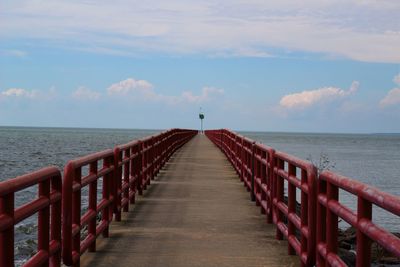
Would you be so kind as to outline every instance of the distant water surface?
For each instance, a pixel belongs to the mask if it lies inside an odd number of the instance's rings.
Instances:
[[[108,129],[57,128],[4,127],[0,127],[0,181],[26,173],[43,167],[49,165],[55,165],[62,168],[68,160],[106,149],[112,148],[117,144],[121,144],[162,131],[160,130],[142,130]]]

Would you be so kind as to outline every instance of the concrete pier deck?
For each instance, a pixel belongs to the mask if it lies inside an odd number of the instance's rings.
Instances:
[[[174,154],[174,155],[159,174],[145,193],[143,197],[139,197],[134,207],[129,212],[124,214],[121,222],[112,222],[109,239],[98,238],[96,253],[85,253],[81,259],[81,266],[113,266],[158,266],[162,267],[175,266],[244,266],[300,266],[298,256],[287,256],[287,242],[275,240],[275,226],[266,224],[264,215],[260,214],[259,207],[249,200],[250,196],[243,186],[235,172],[223,154],[203,135],[198,135]]]

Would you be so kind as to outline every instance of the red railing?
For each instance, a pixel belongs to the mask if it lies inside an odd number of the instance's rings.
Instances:
[[[38,212],[38,231],[37,235],[38,241],[37,252],[23,265],[27,267],[40,266],[60,266],[61,252],[61,214],[62,184],[60,171],[55,167],[49,167],[6,181],[0,182],[0,266],[8,267],[14,266],[14,229],[15,225]],[[15,208],[15,193],[27,188],[32,188],[38,185],[38,197],[30,202],[26,203],[19,207]]]
[[[311,163],[278,151],[274,155],[275,160],[274,169],[274,193],[273,200],[275,223],[277,227],[277,239],[282,239],[284,234],[288,241],[288,254],[292,255],[296,254],[299,255],[303,266],[313,266],[315,261],[316,209],[316,194],[317,170]],[[301,192],[300,207],[300,212],[296,207],[298,202],[296,198],[296,191],[298,188]],[[287,181],[287,200],[285,200],[284,185]]]
[[[116,169],[114,178],[115,182],[114,194],[117,198],[114,202],[114,210],[116,222],[121,220],[121,210],[125,212],[129,211],[129,205],[135,202],[136,191],[141,195],[167,161],[174,151],[190,139],[197,131],[184,131],[177,129],[173,129],[154,136],[151,136],[144,139],[117,146],[114,149],[114,156]]]
[[[79,266],[80,256],[87,250],[94,252],[96,248],[96,238],[101,234],[108,238],[110,224],[114,213],[116,221],[121,221],[121,211],[128,211],[129,205],[134,203],[136,192],[142,194],[163,165],[176,150],[195,135],[198,131],[173,129],[165,132],[123,145],[116,146],[114,149],[92,154],[76,160],[70,161],[65,168],[63,190],[63,262],[67,265]],[[89,200],[89,207],[81,218],[82,187],[89,186],[88,196]],[[102,177],[102,199],[97,203],[97,182]],[[86,236],[81,237],[81,230],[84,225],[88,225],[88,232]],[[89,167],[89,173],[82,177],[82,169],[85,165]],[[97,171],[97,166],[102,161],[102,168]],[[100,213],[102,217],[99,223],[96,219]]]
[[[206,131],[206,135],[224,152],[238,174],[247,189],[251,194],[251,199],[261,206],[261,212],[266,214],[266,219],[268,223],[274,222],[277,226],[277,239],[282,239],[284,235],[288,240],[288,250],[289,254],[293,254],[297,253],[300,257],[302,264],[306,266],[312,266],[315,262],[315,241],[316,229],[315,225],[316,211],[316,206],[315,202],[316,194],[316,169],[312,164],[281,152],[277,152],[273,149],[260,144],[256,144],[253,140],[224,129],[225,130],[216,130]],[[296,189],[299,189],[301,193],[301,212],[296,213]],[[285,180],[287,184],[288,193],[285,201],[284,186]],[[299,169],[300,178],[297,177],[297,169]]]
[[[151,180],[152,176],[153,168],[152,164],[153,160],[153,149],[152,145],[153,141],[153,137],[149,137],[143,140],[142,141],[142,152],[143,156],[142,161],[142,174],[139,193],[142,194],[143,190],[146,190],[148,185],[150,185]]]
[[[117,146],[112,150],[107,150],[69,161],[64,169],[64,176],[62,181],[60,171],[55,167],[48,167],[41,170],[0,183],[0,267],[14,267],[14,225],[38,212],[38,244],[37,253],[28,260],[24,266],[52,266],[57,267],[61,265],[61,254],[64,265],[79,266],[81,255],[87,250],[96,251],[96,238],[101,234],[107,238],[109,234],[109,226],[115,213],[115,220],[121,220],[121,211],[128,211],[129,205],[134,203],[136,192],[142,192],[176,150],[196,135],[198,131],[190,130],[172,129],[151,137]],[[37,198],[17,208],[14,207],[15,192],[38,185],[39,189]],[[81,205],[87,202],[87,206],[82,210]],[[88,197],[87,201],[82,201],[84,197]],[[86,226],[88,231],[83,232]]]
[[[338,218],[341,218],[357,229],[357,267],[369,266],[371,259],[371,240],[376,242],[393,255],[400,258],[400,239],[386,230],[379,227],[372,222],[372,204],[400,217],[400,198],[380,191],[372,187],[351,179],[329,172],[324,172],[318,176],[316,168],[311,163],[262,145],[242,136],[225,129],[204,131],[209,138],[227,157],[251,194],[257,205],[261,205],[261,211],[266,214],[268,223],[274,222],[277,227],[277,239],[288,238],[288,254],[298,254],[303,266],[333,266],[347,266],[338,255]],[[338,189],[344,190],[358,197],[358,209],[356,214],[338,201]]]
[[[142,141],[134,141],[123,145],[119,145],[114,148],[114,155],[116,170],[115,174],[116,190],[115,194],[116,198],[114,205],[115,219],[120,222],[121,219],[121,210],[128,212],[129,208],[129,204],[135,204],[135,197],[142,173]]]
[[[254,199],[254,193],[253,195],[254,189],[253,162],[253,142],[250,140],[242,136],[235,136],[236,149],[235,154],[240,155],[237,158],[237,163],[240,176],[245,186],[249,192],[252,192],[252,199]]]
[[[130,204],[134,204],[136,192],[142,193],[169,158],[177,149],[195,135],[197,131],[173,129],[154,136],[115,147],[114,151],[108,150],[70,161],[65,168],[61,194],[61,175],[57,168],[51,167],[0,183],[0,266],[14,266],[14,225],[36,213],[39,213],[38,226],[38,252],[26,262],[25,266],[60,266],[60,258],[61,246],[64,264],[78,266],[81,254],[87,250],[96,251],[96,237],[101,234],[108,237],[108,228],[114,213],[116,220],[121,220],[121,211],[127,211]],[[317,266],[346,266],[338,255],[338,219],[342,218],[357,229],[357,266],[369,266],[371,256],[371,239],[396,256],[400,258],[400,239],[372,222],[372,205],[376,205],[400,217],[400,198],[383,192],[364,184],[330,172],[323,172],[318,178],[318,196],[316,191],[317,179],[316,168],[310,163],[262,145],[227,130],[206,131],[206,135],[223,151],[232,164],[257,204],[261,206],[261,212],[266,214],[268,223],[273,221],[277,226],[277,239],[287,237],[289,254],[299,254],[303,266],[312,266],[317,260]],[[16,192],[39,184],[39,197],[15,209],[14,204],[14,196]],[[356,213],[338,201],[339,189],[346,191],[358,197],[358,208]],[[82,195],[88,190],[88,208],[81,217]],[[63,241],[61,245],[61,196],[62,196]],[[97,201],[99,178],[102,184],[100,201]],[[81,242],[81,230],[87,224],[87,234]],[[296,199],[298,189],[300,193],[300,199]],[[96,219],[100,213],[102,219]]]
[[[274,190],[273,183],[274,159],[275,150],[270,147],[265,146],[260,144],[253,145],[254,157],[253,155],[254,163],[254,169],[253,173],[254,179],[254,192],[256,203],[257,205],[261,205],[261,212],[266,215],[267,223],[272,223],[273,215],[272,209],[273,207],[273,195]]]
[[[87,250],[92,252],[96,251],[96,238],[102,233],[104,237],[108,237],[108,231],[112,216],[113,211],[112,206],[113,201],[116,197],[116,190],[112,190],[118,186],[117,180],[113,179],[115,167],[114,164],[114,152],[110,149],[104,151],[92,154],[75,160],[69,161],[65,167],[64,173],[63,190],[63,262],[67,265],[74,265],[79,266],[80,256]],[[82,193],[82,188],[89,186],[88,193],[88,208],[81,217]],[[101,188],[102,196],[100,201],[97,200],[98,192],[98,183],[101,178],[102,190]],[[84,226],[87,226],[87,237],[80,235]],[[83,175],[81,170],[87,166],[89,169],[87,174]],[[98,223],[97,216],[101,213],[101,219]],[[101,168],[97,169],[99,164],[101,164]]]
[[[400,259],[400,239],[388,231],[380,227],[372,222],[372,206],[375,205],[395,215],[400,216],[400,198],[381,191],[371,186],[366,185],[355,180],[335,174],[329,171],[324,171],[319,177],[318,187],[317,248],[317,262],[318,266],[347,266],[338,255],[338,217],[344,220],[356,229],[356,267],[370,266],[371,256],[371,240],[375,241],[387,251]],[[357,211],[355,212],[348,207],[339,202],[339,189],[344,190],[357,197]]]

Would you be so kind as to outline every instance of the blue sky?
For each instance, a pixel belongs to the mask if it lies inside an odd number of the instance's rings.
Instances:
[[[198,127],[198,113],[201,106],[206,114],[205,128],[228,128],[240,130],[323,132],[400,132],[400,15],[400,2],[396,0],[297,1],[261,1],[257,0],[209,1],[98,1],[35,0],[10,1],[2,1],[0,12],[0,125],[67,127],[145,128]]]

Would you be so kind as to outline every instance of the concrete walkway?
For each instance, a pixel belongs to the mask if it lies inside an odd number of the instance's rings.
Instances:
[[[299,266],[298,256],[287,256],[287,242],[275,240],[275,227],[265,223],[265,216],[261,215],[259,209],[250,199],[249,193],[244,188],[237,175],[224,156],[204,135],[198,135],[177,152],[166,165],[146,192],[144,197],[140,197],[129,213],[125,213],[121,222],[113,222],[110,231],[110,238],[106,239],[99,238],[97,253],[84,253],[80,266],[105,266],[109,267],[130,266],[168,267],[173,266],[244,266]]]

